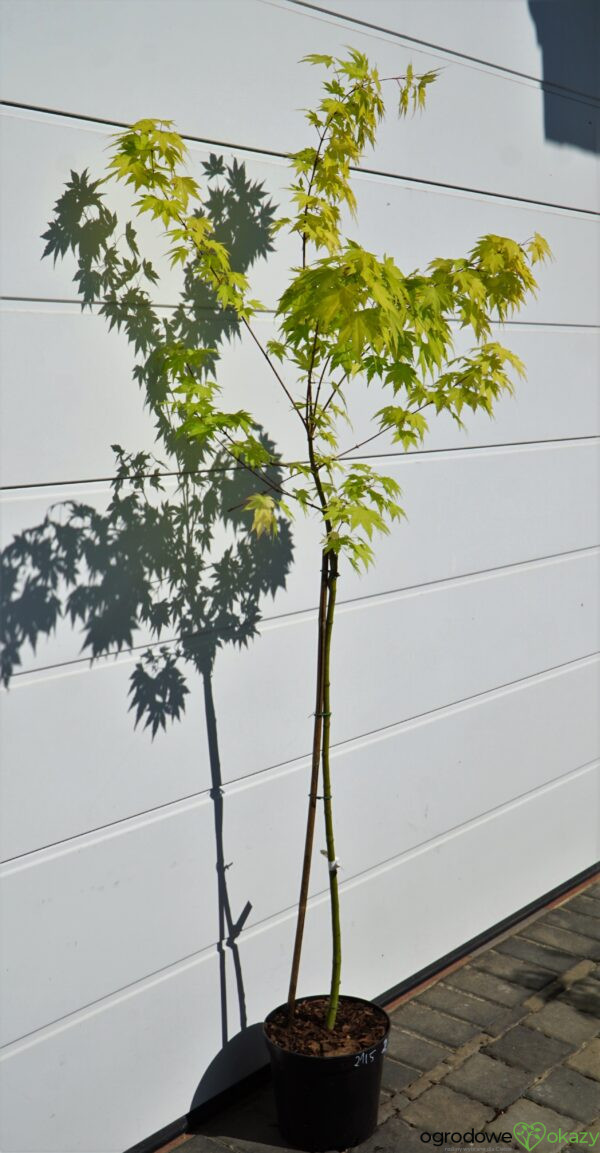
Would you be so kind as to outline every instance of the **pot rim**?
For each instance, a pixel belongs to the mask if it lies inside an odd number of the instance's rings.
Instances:
[[[386,1026],[385,1031],[381,1038],[374,1044],[366,1046],[352,1053],[338,1054],[304,1054],[285,1048],[275,1041],[268,1037],[265,1027],[276,1012],[287,1007],[287,1001],[277,1006],[268,1013],[263,1022],[262,1027],[263,1035],[267,1044],[275,1050],[297,1060],[305,1060],[310,1062],[323,1061],[331,1062],[340,1061],[347,1061],[363,1053],[377,1048],[388,1038],[391,1027],[391,1020],[386,1010],[375,1002],[366,998],[344,994],[340,994],[340,1001],[353,1002],[365,1005],[377,1010],[384,1018]],[[329,993],[321,993],[296,998],[296,1005],[318,999],[328,999]]]

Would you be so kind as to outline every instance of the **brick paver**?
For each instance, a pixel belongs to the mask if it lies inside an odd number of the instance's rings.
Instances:
[[[568,1004],[564,1004],[559,1001],[550,1001],[540,1010],[532,1014],[524,1019],[524,1025],[542,1032],[548,1036],[578,1046],[595,1035],[598,1027],[597,1023],[590,1015],[581,1013]]]
[[[559,1002],[571,1005],[582,1013],[588,1014],[598,1021],[600,1017],[600,981],[593,978],[586,978],[575,983],[567,989],[559,993]]]
[[[579,957],[590,958],[600,958],[600,942],[590,936],[585,936],[567,929],[540,921],[524,932],[523,936],[529,939]]]
[[[426,1039],[436,1041],[453,1048],[459,1047],[481,1031],[480,1027],[429,1008],[418,1000],[410,1002],[397,1011],[395,1018],[401,1028],[418,1034]]]
[[[571,954],[532,941],[523,936],[519,935],[507,939],[496,946],[497,951],[521,959],[550,970],[555,974],[566,971],[576,962],[576,958]]]
[[[515,1126],[524,1124],[531,1125],[541,1125],[543,1135],[541,1141],[534,1146],[536,1153],[543,1153],[563,1148],[564,1144],[556,1140],[556,1136],[562,1132],[568,1134],[579,1131],[582,1127],[576,1119],[566,1115],[560,1114],[555,1111],[530,1100],[523,1098],[514,1103],[508,1110],[497,1118],[495,1124],[508,1132],[514,1132]],[[522,1150],[524,1146],[515,1139],[511,1148]]]
[[[526,1006],[516,1006],[511,1009],[504,1009],[485,1030],[486,1035],[492,1038],[498,1038],[513,1026],[520,1023],[528,1015],[528,1010]]]
[[[438,1065],[450,1056],[450,1050],[411,1035],[393,1026],[390,1032],[388,1043],[388,1056],[406,1064],[411,1064],[421,1071],[429,1070]]]
[[[502,1010],[496,1003],[474,997],[453,988],[441,982],[434,985],[423,993],[419,999],[420,1003],[452,1016],[476,1025],[480,1028],[489,1026]]]
[[[507,1107],[533,1082],[534,1074],[522,1069],[507,1065],[499,1060],[494,1060],[478,1051],[461,1066],[446,1077],[444,1083],[452,1088],[499,1110]]]
[[[546,919],[546,924],[550,926],[555,926],[575,932],[585,936],[600,940],[600,921],[597,922],[595,918],[571,912],[568,907],[560,907],[547,914]]]
[[[452,987],[458,988],[471,994],[506,1007],[513,1007],[523,1001],[528,994],[528,989],[521,985],[511,983],[489,973],[467,966],[448,975],[446,982]],[[549,974],[542,980],[541,984],[548,983]]]
[[[541,989],[554,979],[555,975],[552,971],[538,963],[534,965],[529,961],[525,961],[516,957],[498,953],[495,949],[491,949],[474,957],[472,963],[474,969],[483,971],[527,989]]]
[[[515,1136],[515,1126],[539,1126],[533,1133],[544,1136],[535,1145],[536,1153],[580,1146],[583,1131],[590,1135],[583,1144],[600,1148],[600,887],[599,880],[559,906],[543,912],[414,995],[394,1010],[383,1079],[379,1128],[361,1148],[361,1153],[412,1153],[439,1144],[439,1134],[446,1134],[442,1148],[524,1149]],[[278,1133],[270,1086],[266,1087],[197,1128],[197,1135],[183,1138],[175,1153],[284,1153],[285,1145]],[[486,1144],[469,1138],[466,1145],[455,1139],[472,1131],[486,1134]],[[421,1133],[437,1136],[422,1142]],[[504,1142],[501,1135],[511,1133],[511,1141]],[[516,1129],[526,1139],[527,1129]]]
[[[485,1047],[483,1051],[492,1057],[496,1058],[538,1074],[560,1062],[576,1048],[576,1046],[546,1036],[539,1032],[518,1024],[490,1045]]]
[[[434,1132],[441,1129],[451,1131],[474,1128],[478,1129],[483,1127],[494,1117],[495,1109],[451,1089],[444,1084],[434,1086],[426,1091],[416,1100],[411,1102],[401,1113],[403,1119],[423,1131]]]
[[[576,1053],[569,1057],[566,1064],[589,1077],[594,1078],[600,1082],[600,1039],[596,1038]]]
[[[588,896],[589,888],[585,892],[575,897],[569,904],[569,910],[586,915],[593,918],[598,918],[597,900],[596,903]]]
[[[567,1112],[575,1118],[587,1124],[600,1115],[600,1084],[574,1070],[562,1067],[553,1071],[543,1080],[529,1088],[527,1096],[541,1104],[549,1106],[558,1112]]]
[[[389,1057],[384,1064],[382,1079],[382,1086],[391,1093],[395,1093],[399,1092],[418,1079],[421,1075],[421,1071],[416,1068],[407,1066]]]

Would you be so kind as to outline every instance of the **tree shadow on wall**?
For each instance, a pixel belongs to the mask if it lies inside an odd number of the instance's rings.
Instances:
[[[20,667],[22,650],[54,632],[62,617],[83,633],[82,651],[93,659],[144,648],[131,673],[129,695],[135,723],[150,728],[153,737],[184,716],[191,672],[201,678],[208,744],[215,837],[222,1042],[225,1047],[230,1035],[227,995],[227,957],[232,963],[240,1031],[248,1026],[238,939],[252,908],[250,901],[234,913],[228,892],[224,829],[224,794],[212,676],[217,654],[226,645],[247,646],[257,633],[263,598],[283,587],[292,561],[292,538],[285,522],[275,538],[251,535],[243,504],[258,482],[223,453],[207,457],[201,447],[178,438],[165,403],[170,387],[164,349],[176,341],[188,348],[211,348],[203,369],[214,373],[220,344],[237,336],[237,315],[219,312],[209,290],[195,277],[193,263],[185,268],[181,299],[163,318],[139,281],[158,281],[154,268],[140,256],[136,232],[129,222],[119,242],[117,218],[105,208],[98,184],[73,172],[45,236],[47,253],[60,258],[71,250],[77,259],[76,279],[83,305],[96,308],[112,326],[125,332],[136,353],[135,375],[156,424],[157,440],[167,458],[163,462],[146,452],[131,453],[114,444],[116,468],[106,509],[70,499],[53,505],[42,522],[17,534],[1,555],[1,680],[7,686]],[[204,205],[214,222],[217,238],[228,245],[236,271],[245,271],[270,249],[270,224],[274,211],[261,186],[248,181],[243,165],[226,166],[213,156],[205,167],[210,190]],[[275,449],[264,431],[260,437],[272,453]],[[277,466],[264,475],[278,482]]]
[[[547,139],[593,152],[598,152],[598,119],[600,95],[600,5],[597,0],[529,0],[529,9],[536,28],[537,37],[542,53],[543,80],[548,87],[544,87],[544,126]],[[555,89],[565,89],[562,94]]]

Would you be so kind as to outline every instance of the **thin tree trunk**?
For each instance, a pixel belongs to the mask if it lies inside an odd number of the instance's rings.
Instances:
[[[218,944],[221,1002],[221,1025],[223,1045],[228,1041],[227,975],[226,968],[226,948],[230,949],[232,954],[239,1007],[240,1030],[247,1029],[247,1014],[241,961],[237,939],[252,909],[251,903],[247,901],[237,922],[233,920],[227,885],[224,845],[224,810],[222,781],[216,713],[212,688],[212,661],[206,661],[201,668],[202,673],[211,777],[211,797],[213,805],[215,832],[218,909]]]
[[[338,873],[339,868],[336,857],[333,822],[330,762],[331,707],[330,686],[330,666],[331,644],[336,601],[338,568],[338,558],[336,554],[331,554],[327,611],[323,660],[323,714],[324,720],[322,752],[324,811],[330,891],[330,903],[332,930],[332,969],[330,993],[326,1024],[328,1030],[334,1027],[338,1008],[341,974],[341,936]]]
[[[288,997],[288,1018],[291,1023],[294,1015],[296,994],[307,905],[315,827],[321,750],[324,704],[324,661],[329,592],[330,554],[323,552],[322,562],[318,623],[318,647],[316,697],[313,737],[311,776],[302,875],[291,973]]]

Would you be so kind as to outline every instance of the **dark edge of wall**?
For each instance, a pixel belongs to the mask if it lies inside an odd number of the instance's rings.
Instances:
[[[373,998],[374,1003],[384,1007],[389,1006],[407,993],[426,982],[458,961],[466,958],[471,954],[554,901],[596,877],[600,877],[600,861],[597,862],[541,896],[398,984]],[[245,1098],[251,1093],[268,1082],[270,1074],[269,1063],[260,1068],[184,1116],[128,1149],[124,1153],[154,1153],[188,1132],[189,1127],[199,1124]]]

